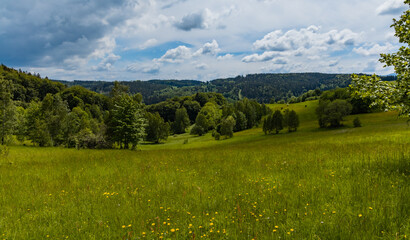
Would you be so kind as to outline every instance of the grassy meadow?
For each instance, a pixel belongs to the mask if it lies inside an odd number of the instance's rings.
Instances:
[[[166,143],[154,145],[142,144],[137,151],[115,150],[80,150],[60,148],[40,148],[24,146],[12,146],[7,156],[3,155],[0,160],[0,239],[350,239],[406,239],[410,233],[410,126],[393,112],[358,115],[364,127],[353,128],[352,120],[355,116],[348,117],[343,128],[328,130],[319,129],[314,112],[317,101],[289,105],[299,113],[301,125],[297,132],[291,133],[284,131],[277,135],[264,135],[260,127],[234,134],[232,139],[216,141],[208,134],[199,138],[186,134],[170,137]],[[283,107],[287,105],[270,105],[273,109]]]

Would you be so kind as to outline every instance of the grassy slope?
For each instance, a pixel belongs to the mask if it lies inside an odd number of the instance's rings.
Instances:
[[[6,239],[61,239],[65,238],[82,239],[157,239],[161,237],[175,239],[207,238],[212,239],[274,239],[278,238],[303,239],[399,239],[410,233],[409,213],[410,127],[393,113],[382,113],[359,115],[363,128],[352,128],[352,117],[348,117],[345,128],[332,130],[318,130],[313,111],[316,101],[288,106],[298,111],[301,119],[299,132],[265,136],[259,128],[236,133],[234,138],[221,141],[212,140],[211,136],[196,137],[185,135],[170,138],[166,144],[142,146],[143,151],[97,150],[81,150],[50,148],[12,147],[8,159],[2,158],[0,166],[0,236]],[[182,144],[185,138],[189,138],[188,144]],[[283,107],[273,104],[272,108]]]

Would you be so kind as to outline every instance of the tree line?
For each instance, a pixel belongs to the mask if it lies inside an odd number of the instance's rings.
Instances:
[[[2,66],[0,73],[0,108],[1,144],[5,143],[13,137],[22,142],[28,141],[36,146],[59,146],[83,148],[136,148],[137,144],[143,140],[156,143],[166,139],[169,135],[189,132],[194,135],[203,135],[211,130],[216,139],[232,137],[234,132],[251,128],[258,125],[261,121],[262,117],[270,113],[270,109],[265,105],[246,98],[233,103],[228,102],[222,94],[214,93],[203,93],[199,92],[190,96],[177,97],[152,105],[145,105],[141,94],[131,94],[128,87],[115,82],[108,96],[96,93],[79,86],[66,87],[46,79]],[[33,78],[40,84],[34,85],[27,84],[23,86],[21,79],[28,83]],[[22,97],[21,92],[30,92],[32,97]],[[40,90],[41,86],[52,86],[46,89]]]

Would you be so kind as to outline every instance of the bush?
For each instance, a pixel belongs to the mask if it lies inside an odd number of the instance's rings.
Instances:
[[[361,123],[359,118],[357,116],[353,121],[354,128],[355,127],[361,127]]]
[[[335,99],[337,100],[331,101],[333,102],[327,101],[329,100],[323,101],[321,100],[317,109],[316,108],[316,113],[318,117],[319,126],[322,128],[329,127],[337,127],[342,126],[341,121],[343,121],[343,118],[351,113],[352,107],[350,103],[349,103],[345,100]]]
[[[192,128],[190,134],[193,135],[197,135],[201,136],[207,132],[203,129],[205,128],[203,128],[197,124],[195,124]]]
[[[214,135],[215,140],[220,140],[221,135],[219,134],[221,133],[216,132]]]

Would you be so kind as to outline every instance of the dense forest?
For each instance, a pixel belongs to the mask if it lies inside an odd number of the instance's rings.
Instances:
[[[11,141],[29,142],[38,146],[60,146],[82,148],[135,148],[139,142],[143,140],[156,143],[166,139],[170,134],[178,134],[189,132],[194,135],[203,135],[211,130],[216,139],[233,137],[233,132],[251,128],[259,124],[264,116],[270,113],[270,108],[246,97],[231,104],[221,93],[200,92],[187,96],[174,97],[155,104],[147,105],[143,104],[143,97],[140,93],[132,94],[129,86],[114,82],[108,94],[104,95],[77,85],[69,87],[61,83],[51,81],[47,78],[43,78],[38,74],[32,74],[0,65],[0,134],[2,144]],[[166,84],[172,84],[176,86],[186,84],[171,81]]]
[[[267,100],[276,92],[284,94],[288,103],[320,99],[320,108],[317,112],[320,127],[338,127],[345,115],[375,111],[369,107],[370,99],[353,97],[349,88],[337,88],[338,83],[344,85],[349,82],[347,77],[343,75],[317,74],[279,74],[251,75],[228,80],[216,80],[209,83],[200,83],[196,81],[179,81],[174,80],[162,81],[156,80],[145,82],[138,81],[134,82],[85,82],[85,87],[77,85],[70,86],[44,78],[37,74],[28,73],[0,65],[0,103],[1,143],[9,141],[14,137],[21,142],[27,141],[38,146],[59,146],[83,148],[135,148],[141,140],[157,143],[166,139],[169,135],[189,132],[193,135],[202,135],[211,131],[216,140],[233,137],[233,133],[258,126],[262,123],[265,133],[278,132],[285,127],[290,131],[295,131],[300,123],[293,112],[273,112],[263,103],[258,102],[264,95],[251,99],[241,94],[251,96],[258,93],[258,89],[265,94]],[[149,105],[145,104],[143,93],[157,93],[148,86],[157,86],[160,93],[165,92],[166,100]],[[290,89],[300,89],[311,88],[320,83],[327,83],[327,87],[334,86],[332,90],[322,91],[323,86],[312,90],[296,92],[299,96],[295,97],[291,91],[286,94],[286,86]],[[234,91],[244,88],[238,91],[238,98],[229,98],[220,92]],[[99,88],[103,94],[85,88]],[[271,87],[273,82],[278,83],[276,88]],[[143,91],[137,93],[138,85]],[[329,76],[333,76],[333,81],[329,80]],[[301,77],[305,80],[295,81]],[[342,107],[346,110],[340,113]],[[168,89],[175,89],[174,93]]]
[[[131,93],[141,93],[144,98],[144,103],[149,104],[158,103],[174,97],[192,95],[198,92],[212,92],[221,93],[228,101],[232,102],[244,98],[254,99],[261,103],[284,102],[301,102],[297,98],[310,90],[318,89],[322,91],[333,89],[338,87],[341,88],[347,87],[351,82],[350,74],[299,73],[290,73],[288,74],[252,74],[244,76],[238,76],[234,78],[218,79],[206,82],[191,80],[161,80],[139,81],[127,81],[119,82],[123,85],[128,86]],[[79,85],[96,92],[107,95],[113,86],[114,82],[94,81],[58,81],[68,86]],[[397,78],[394,76],[384,76],[383,80],[391,81]],[[309,97],[314,97],[311,93]]]

